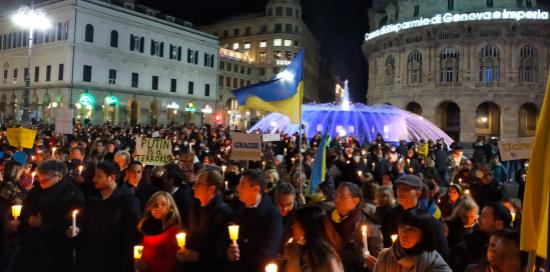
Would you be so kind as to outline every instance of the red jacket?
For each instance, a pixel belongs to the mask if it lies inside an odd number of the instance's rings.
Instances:
[[[178,225],[174,225],[162,233],[157,235],[144,235],[142,243],[143,247],[142,259],[148,266],[148,271],[155,272],[168,272],[175,271],[177,262],[176,257],[176,253],[178,250],[176,235],[181,230]]]

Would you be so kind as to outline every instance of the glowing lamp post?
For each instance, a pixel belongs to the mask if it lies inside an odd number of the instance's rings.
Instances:
[[[30,106],[29,102],[30,84],[30,76],[31,72],[30,67],[32,53],[33,37],[33,33],[35,29],[44,30],[48,29],[52,24],[46,16],[46,12],[42,9],[33,9],[26,6],[21,6],[15,15],[13,15],[12,20],[14,24],[24,29],[28,30],[28,45],[27,68],[27,73],[25,76],[24,97],[23,106],[22,123],[29,123],[30,119]]]

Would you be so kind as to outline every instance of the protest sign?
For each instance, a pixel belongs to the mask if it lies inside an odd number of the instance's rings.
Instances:
[[[148,138],[136,137],[136,153],[135,160],[139,161],[146,165],[163,165],[172,162],[172,149],[170,140],[154,138]]]
[[[281,139],[280,135],[279,133],[275,133],[273,134],[263,134],[262,137],[263,142],[269,142],[280,141]]]
[[[18,147],[29,148],[33,148],[34,143],[37,131],[35,130],[23,128],[8,128],[7,131],[7,135],[8,141],[11,146]]]
[[[64,108],[56,108],[55,115],[55,132],[61,134],[72,134],[73,132],[73,111],[72,109]]]
[[[232,145],[232,151],[230,156],[231,160],[261,160],[262,149],[261,148],[261,134],[257,134],[237,133],[231,133]]]
[[[534,137],[520,137],[516,138],[501,139],[498,143],[498,145],[501,157],[501,161],[517,160],[524,159],[529,159],[531,155],[532,145],[534,141]]]

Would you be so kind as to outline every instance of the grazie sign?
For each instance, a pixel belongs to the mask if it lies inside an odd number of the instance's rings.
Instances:
[[[504,10],[477,12],[457,14],[450,13],[438,14],[431,18],[425,18],[421,17],[418,19],[395,24],[386,25],[375,31],[365,34],[365,42],[386,34],[399,32],[401,30],[405,30],[425,26],[463,22],[474,21],[506,20],[514,20],[518,21],[523,20],[549,20],[549,12],[540,10],[530,11],[512,11],[504,9]]]
[[[531,155],[532,147],[534,141],[534,137],[521,137],[515,138],[503,139],[498,142],[498,145],[502,161],[516,160],[525,159],[529,159]]]
[[[254,133],[249,134],[245,133],[231,133],[232,147],[230,156],[231,160],[249,160],[258,161],[262,159],[262,135]]]

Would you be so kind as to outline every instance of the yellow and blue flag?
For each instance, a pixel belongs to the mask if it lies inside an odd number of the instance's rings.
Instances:
[[[318,186],[325,181],[326,173],[326,158],[327,148],[330,144],[330,135],[327,131],[322,139],[315,156],[314,161],[312,168],[311,177],[309,185],[309,194],[312,195],[316,194]]]
[[[529,251],[533,251],[542,258],[546,258],[548,254],[548,230],[550,186],[550,167],[547,165],[550,159],[550,76],[549,75],[545,97],[537,125],[535,138],[527,172],[523,206],[520,246],[522,250]]]
[[[285,115],[290,119],[291,123],[300,124],[303,89],[303,57],[304,53],[302,48],[292,62],[287,67],[287,68],[278,74],[272,79],[268,81],[255,84],[242,88],[231,91],[240,105],[250,109],[272,112],[277,112]]]

